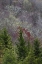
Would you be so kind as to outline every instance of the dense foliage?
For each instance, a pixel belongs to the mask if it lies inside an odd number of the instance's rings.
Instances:
[[[19,35],[20,33],[19,37],[18,41],[19,39],[19,43],[17,45],[19,58],[22,59],[26,57],[26,50],[25,41],[22,35],[22,30],[20,30]]]
[[[6,29],[2,29],[4,30],[0,31],[0,55],[1,53],[0,59],[0,64],[2,62],[2,64],[42,64],[42,47],[40,47],[40,43],[38,39],[36,39],[32,42],[34,43],[32,45],[28,39],[28,43],[26,43],[24,39],[22,34],[23,34],[22,30],[20,28],[18,41],[19,43],[16,44],[18,45],[12,45],[12,43],[9,35],[8,34],[7,30]],[[28,45],[27,46],[27,44],[28,44]],[[4,54],[1,54],[2,53]],[[2,55],[2,58],[1,57]],[[1,60],[2,59],[2,61]]]

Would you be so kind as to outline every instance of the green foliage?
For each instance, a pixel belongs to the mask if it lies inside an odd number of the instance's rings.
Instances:
[[[34,59],[35,61],[35,58],[33,54],[33,51],[31,50],[26,58],[24,59],[23,64],[35,64]]]
[[[6,28],[2,30],[0,34],[0,39],[1,43],[3,46],[3,47],[7,48],[11,48],[12,43],[11,45],[11,39],[6,29]]]
[[[22,59],[26,57],[26,51],[27,53],[25,43],[24,39],[22,35],[22,30],[20,28],[19,39],[18,38],[19,42],[17,45],[19,58]]]
[[[4,49],[9,48],[7,49],[12,49],[12,43],[9,35],[8,34],[7,30],[6,29],[5,27],[4,29],[0,31],[0,56],[1,58],[0,59],[2,59],[4,54]]]
[[[39,40],[37,39],[35,40],[34,41],[34,53],[35,57],[39,57],[40,53],[40,49]]]
[[[35,64],[42,64],[42,58],[40,57],[35,59]]]
[[[16,64],[17,63],[17,59],[15,54],[13,53],[15,53],[14,50],[15,49],[8,50],[10,49],[5,49],[4,53],[5,51],[3,58],[3,64]]]
[[[28,41],[27,46],[27,50],[26,48],[27,52],[27,56],[29,54],[31,46],[30,43],[30,41]]]
[[[42,64],[42,47],[40,48],[39,40],[37,39],[34,40],[34,45],[31,45],[29,40],[26,46],[26,43],[23,37],[23,33],[21,29],[20,29],[19,33],[19,37],[18,42],[19,42],[16,46],[15,44],[13,48],[12,43],[9,35],[6,29],[5,29],[1,31],[3,32],[0,33],[0,55],[3,57],[0,59],[0,63],[1,62],[4,64]],[[1,61],[2,59],[3,61],[4,62]],[[17,52],[18,52],[18,53],[17,54]],[[18,60],[19,60],[19,61],[18,62]]]

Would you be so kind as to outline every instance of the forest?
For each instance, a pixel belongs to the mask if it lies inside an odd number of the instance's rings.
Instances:
[[[0,0],[0,64],[42,64],[42,0]]]
[[[14,45],[9,34],[8,35],[8,30],[7,32],[6,28],[5,28],[1,30],[0,33],[0,64],[42,64],[42,47],[40,45],[40,41],[36,38],[31,42],[30,42],[29,38],[27,43],[23,37],[23,33],[22,29],[19,29],[19,33],[18,42],[14,42],[16,43]]]

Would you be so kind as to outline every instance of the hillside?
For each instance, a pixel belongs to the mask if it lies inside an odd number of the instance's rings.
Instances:
[[[30,0],[29,2],[28,0],[19,0],[17,1],[17,0],[13,0],[11,1],[11,0],[0,0],[0,5],[1,7],[0,7],[0,29],[2,29],[3,27],[7,27],[7,28],[10,34],[11,34],[13,40],[15,40],[15,39],[13,39],[14,37],[16,38],[17,37],[17,35],[15,35],[15,34],[17,34],[18,30],[17,28],[20,26],[20,27],[25,28],[26,30],[29,31],[30,33],[33,37],[36,37],[39,38],[40,40],[42,40],[42,4],[41,4],[42,3],[42,0],[39,1],[39,0],[36,0],[36,1],[35,0]],[[2,3],[3,2],[3,4]],[[4,6],[3,6],[4,5]],[[13,35],[14,34],[14,35]]]

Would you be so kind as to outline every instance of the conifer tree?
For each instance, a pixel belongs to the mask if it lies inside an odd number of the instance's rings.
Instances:
[[[28,41],[27,48],[27,56],[29,54],[30,50],[31,46],[30,48],[30,41]]]
[[[23,64],[35,64],[35,60],[34,62],[35,58],[33,53],[32,46],[31,49],[29,52],[29,53],[25,59],[24,58]]]
[[[17,59],[14,49],[13,48],[11,49],[7,49],[4,51],[3,60],[3,64],[17,64]]]
[[[34,41],[34,53],[35,57],[39,57],[40,53],[40,49],[39,40],[37,39],[35,40]]]
[[[11,39],[6,29],[7,28],[3,29],[0,35],[0,40],[2,43],[3,47],[7,48],[11,48],[12,42],[11,44]]]
[[[18,51],[19,59],[24,59],[26,56],[26,52],[27,54],[25,43],[24,39],[22,35],[22,30],[20,28],[19,39],[18,38],[19,42],[17,45]]]
[[[4,29],[0,31],[0,60],[1,60],[3,59],[4,51],[5,50],[6,53],[6,50],[5,49],[7,49],[11,50],[12,49],[12,45],[10,37],[8,34],[7,30],[5,29]],[[1,61],[0,61],[1,64],[2,61]]]

